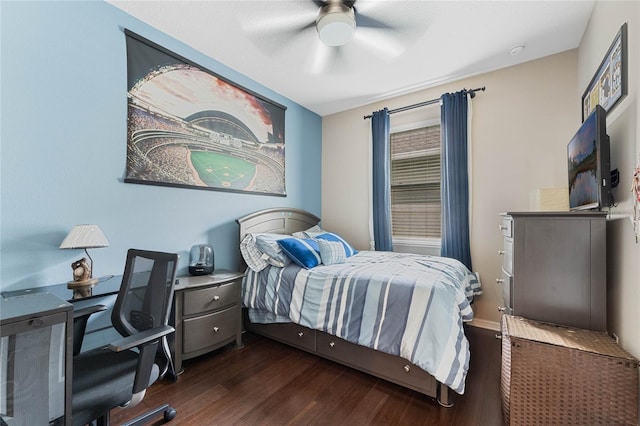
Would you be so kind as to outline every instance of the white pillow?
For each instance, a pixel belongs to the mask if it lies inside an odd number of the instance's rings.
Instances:
[[[345,263],[347,257],[344,245],[340,242],[330,241],[322,239],[318,239],[317,242],[319,246],[321,259],[323,264],[328,265],[334,264]]]
[[[263,259],[271,265],[278,267],[284,267],[290,263],[290,259],[282,250],[277,241],[286,238],[290,238],[290,236],[285,234],[277,234],[261,233],[255,235],[257,249],[264,254]]]
[[[254,271],[258,272],[264,269],[269,265],[266,260],[262,258],[263,254],[257,247],[254,235],[252,234],[246,234],[242,241],[240,245],[240,250],[244,260],[248,267]]]
[[[314,226],[304,231],[296,232],[292,233],[293,237],[305,239],[306,238],[312,238],[309,233],[319,233],[323,232],[323,231],[320,226],[316,225],[314,225]]]
[[[336,242],[340,242],[344,247],[347,258],[359,252],[353,248],[348,242],[337,234],[330,232],[323,231],[319,233],[314,233],[310,232],[308,237],[318,240],[323,239],[329,241]]]

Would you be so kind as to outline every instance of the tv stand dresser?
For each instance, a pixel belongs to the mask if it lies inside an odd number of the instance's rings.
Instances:
[[[504,248],[497,253],[503,257],[502,276],[496,280],[503,285],[503,306],[499,308],[502,312],[535,320],[599,331],[606,331],[606,212],[510,212],[501,214],[502,221],[499,228],[503,235]]]

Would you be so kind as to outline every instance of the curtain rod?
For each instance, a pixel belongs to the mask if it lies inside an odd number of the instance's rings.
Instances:
[[[415,104],[398,108],[389,111],[389,115],[397,112],[401,112],[412,109],[433,104],[439,102],[441,98],[436,98],[438,99],[434,99]],[[485,91],[486,87],[484,86],[479,88],[467,90],[468,89],[462,89],[470,94],[472,99],[475,97],[475,92],[480,91]],[[363,119],[368,119],[372,117],[372,115],[366,115]]]

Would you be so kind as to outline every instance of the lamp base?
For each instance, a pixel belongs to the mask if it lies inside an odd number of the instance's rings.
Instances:
[[[73,299],[79,299],[89,297],[92,295],[92,288],[100,281],[96,278],[90,278],[90,279],[78,281],[69,281],[67,284],[67,288],[73,290]]]

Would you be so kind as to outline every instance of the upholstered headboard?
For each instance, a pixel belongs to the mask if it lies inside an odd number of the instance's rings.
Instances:
[[[311,213],[300,209],[290,208],[272,208],[255,212],[240,218],[236,220],[239,225],[239,241],[242,241],[246,234],[251,233],[267,233],[290,234],[308,229],[315,225],[319,224],[320,218]],[[241,255],[240,258],[240,266],[243,271],[246,266]]]

